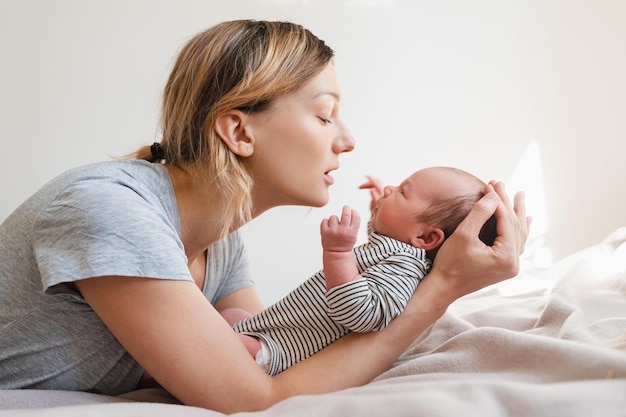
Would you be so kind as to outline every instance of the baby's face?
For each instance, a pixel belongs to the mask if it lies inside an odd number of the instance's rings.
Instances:
[[[420,170],[414,173],[397,186],[386,186],[382,197],[377,201],[372,213],[370,224],[373,230],[378,233],[410,244],[410,240],[424,225],[416,222],[416,217],[429,208],[433,202],[442,198],[458,196],[467,193],[467,181],[460,179],[460,174],[447,168],[433,167]]]

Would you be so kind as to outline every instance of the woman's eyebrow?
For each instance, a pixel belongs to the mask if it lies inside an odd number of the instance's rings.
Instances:
[[[335,101],[339,102],[341,98],[339,94],[333,91],[327,90],[322,90],[324,91],[320,91],[315,94],[314,94],[312,98],[316,99],[325,96],[329,96],[334,97]]]

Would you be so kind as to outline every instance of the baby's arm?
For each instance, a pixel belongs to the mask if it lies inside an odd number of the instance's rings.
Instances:
[[[358,230],[360,225],[360,217],[356,211],[344,205],[340,219],[335,216],[323,220],[321,226],[323,253],[323,264],[327,290],[360,278],[354,259],[352,250],[356,242]],[[371,196],[371,210],[375,206],[375,202],[383,195],[383,187],[381,181],[371,176],[367,176],[367,181],[359,186],[359,189],[369,189]]]
[[[323,265],[327,290],[354,280],[360,278],[353,254],[353,248],[356,242],[360,223],[360,218],[357,212],[344,205],[340,219],[336,216],[332,216],[322,221],[320,228],[323,251]]]
[[[326,296],[329,317],[354,332],[367,332],[380,330],[387,326],[391,320],[400,315],[420,282],[430,268],[430,262],[423,253],[412,254],[404,252],[399,252],[368,268],[360,274],[362,279],[346,285],[327,291]]]

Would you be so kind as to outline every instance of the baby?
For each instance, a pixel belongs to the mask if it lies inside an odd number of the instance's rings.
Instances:
[[[438,249],[469,212],[475,202],[483,196],[486,184],[468,172],[448,167],[432,167],[417,171],[397,186],[381,187],[377,180],[371,178],[359,188],[370,190],[372,198],[367,243],[355,247],[360,220],[358,213],[345,206],[340,217],[333,216],[321,222],[321,237],[323,249],[323,269],[275,304],[253,316],[236,309],[227,309],[221,313],[233,327],[259,365],[270,375],[275,375],[313,354],[349,332],[366,332],[380,330],[401,313],[418,285],[430,269]],[[481,229],[481,240],[491,246],[496,236],[494,216]]]

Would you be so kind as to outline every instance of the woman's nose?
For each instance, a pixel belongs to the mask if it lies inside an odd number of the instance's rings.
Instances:
[[[335,141],[336,147],[335,151],[338,153],[349,152],[355,149],[356,144],[355,140],[347,127],[343,122],[340,122],[340,129],[337,140]]]

